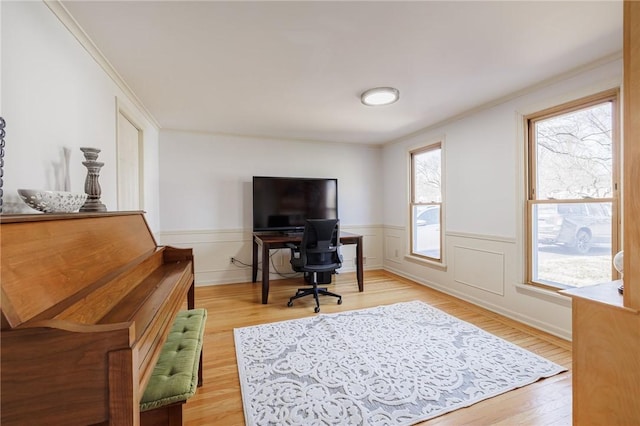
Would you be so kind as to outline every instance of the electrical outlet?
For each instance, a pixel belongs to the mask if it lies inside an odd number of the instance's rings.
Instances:
[[[230,264],[234,264],[235,259],[233,258],[235,257],[230,257]]]

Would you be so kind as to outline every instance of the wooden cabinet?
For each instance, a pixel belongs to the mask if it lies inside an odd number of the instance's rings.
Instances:
[[[573,343],[573,425],[633,425],[640,424],[640,316],[637,310],[623,307],[623,298],[617,291],[620,281],[593,286],[563,292],[572,297]]]
[[[623,210],[624,296],[618,294],[619,281],[578,289],[567,290],[562,293],[572,297],[573,361],[573,424],[581,426],[588,425],[640,425],[640,2],[624,1],[624,94],[623,119],[624,123],[623,142]]]
[[[624,259],[624,305],[640,310],[640,2],[627,0],[624,4],[624,76],[623,99],[624,104],[623,117],[624,128],[623,133],[623,152],[624,156],[623,167],[623,242],[625,254]]]

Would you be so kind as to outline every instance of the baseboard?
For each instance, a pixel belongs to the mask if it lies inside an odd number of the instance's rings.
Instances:
[[[436,283],[407,273],[393,268],[385,267],[384,270],[415,282],[418,284],[432,288],[441,292],[473,304],[521,323],[545,332],[565,340],[571,341],[571,331],[558,327],[554,325],[505,308],[468,295]]]

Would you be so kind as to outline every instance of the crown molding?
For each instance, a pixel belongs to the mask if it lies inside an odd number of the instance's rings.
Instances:
[[[147,109],[142,102],[99,49],[80,25],[59,0],[42,0],[45,4],[97,63],[127,97],[140,111],[145,118],[158,130],[161,128],[158,122]]]
[[[272,135],[250,134],[202,130],[165,127],[160,130],[165,133],[184,133],[196,135],[208,136],[224,138],[234,138],[246,140],[255,140],[279,142],[307,143],[312,144],[321,144],[325,145],[330,144],[356,146],[373,149],[378,149],[382,148],[382,144],[373,143],[347,142],[341,141],[291,137]]]
[[[412,138],[449,124],[477,113],[518,98],[544,88],[613,62],[623,58],[621,50],[614,53],[589,63],[531,85],[519,90],[480,105],[415,131],[384,143],[380,146],[389,146],[406,141]]]

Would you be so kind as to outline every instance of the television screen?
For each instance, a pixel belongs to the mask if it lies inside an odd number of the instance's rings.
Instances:
[[[253,176],[253,231],[300,231],[304,229],[306,219],[338,219],[337,179],[331,178],[301,178]]]

